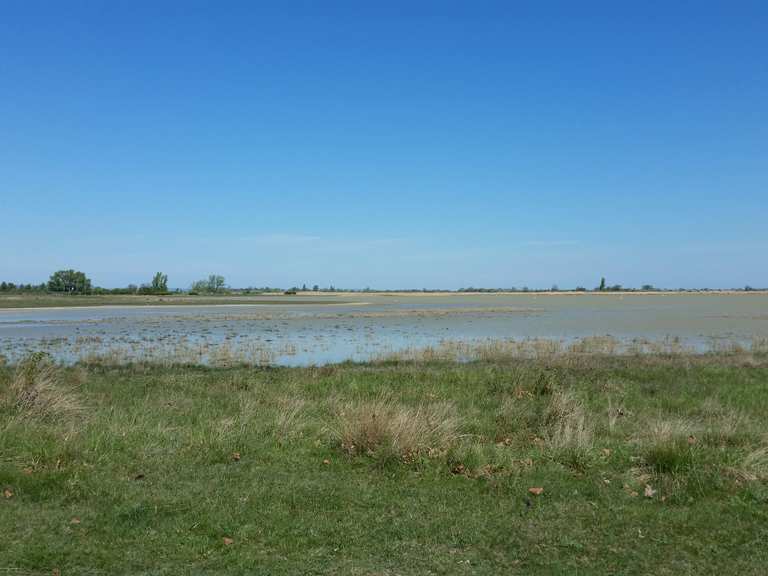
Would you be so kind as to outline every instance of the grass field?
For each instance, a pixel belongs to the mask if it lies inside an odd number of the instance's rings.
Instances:
[[[768,356],[743,351],[735,354],[623,356],[573,353],[543,358],[457,362],[432,358],[316,368],[164,367],[147,365],[58,367],[38,356],[17,367],[0,367],[0,574],[718,574],[764,574],[768,559]]]

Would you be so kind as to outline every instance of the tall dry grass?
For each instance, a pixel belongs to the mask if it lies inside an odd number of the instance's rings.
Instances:
[[[380,396],[374,399],[343,404],[337,408],[334,421],[329,428],[344,451],[351,455],[358,455],[362,454],[391,456],[405,460],[411,460],[421,455],[431,455],[446,450],[458,441],[461,423],[454,406],[449,403],[422,403],[416,406],[407,406],[387,396]]]
[[[573,392],[559,390],[554,392],[542,416],[542,431],[549,444],[556,449],[574,449],[585,450],[591,448],[593,444],[594,426],[590,415],[582,402]]]
[[[10,403],[19,418],[29,418],[47,421],[57,421],[68,420],[84,412],[84,407],[78,395],[72,386],[64,382],[60,368],[53,363],[49,356],[38,353],[30,355],[18,364],[7,392],[5,402]]]
[[[708,398],[702,403],[701,432],[702,440],[711,445],[718,446],[740,445],[748,442],[752,436],[754,424],[743,412],[723,405],[716,398]]]
[[[662,419],[649,423],[647,430],[641,440],[645,464],[657,473],[665,473],[674,474],[683,472],[691,468],[694,463],[694,453],[697,442],[694,425],[690,420],[678,418]]]
[[[275,418],[275,434],[278,440],[282,442],[290,439],[301,434],[307,425],[306,402],[300,398],[280,398],[277,404]]]
[[[738,473],[741,479],[748,481],[768,481],[768,446],[761,446],[747,454],[742,461],[741,465],[738,469]]]
[[[671,356],[692,355],[698,353],[678,338],[670,337],[659,340],[651,340],[640,338],[627,341],[608,335],[582,337],[571,340],[561,340],[545,338],[509,339],[493,339],[469,341],[446,340],[434,345],[421,348],[407,348],[382,354],[374,359],[380,362],[481,361],[491,362],[521,359],[549,359],[572,360],[600,356]],[[699,352],[715,353],[720,350],[719,345],[711,344],[709,348],[703,349]],[[734,342],[728,349],[729,354],[738,349],[747,352]],[[752,350],[762,350],[759,344],[753,344]]]

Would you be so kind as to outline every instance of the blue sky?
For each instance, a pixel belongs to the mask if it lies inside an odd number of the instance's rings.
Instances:
[[[674,287],[768,285],[768,5],[764,2],[219,2],[5,2],[0,5],[0,278],[20,282],[42,282],[54,269],[74,267],[86,271],[97,285],[116,286],[147,281],[157,269],[169,273],[171,286],[185,287],[207,273],[221,273],[232,286],[314,284],[352,287],[595,286],[603,275],[612,283]]]

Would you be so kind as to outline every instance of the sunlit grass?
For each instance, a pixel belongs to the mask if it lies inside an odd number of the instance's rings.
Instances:
[[[768,524],[768,461],[764,425],[768,411],[768,359],[749,350],[708,355],[603,353],[605,347],[592,342],[582,347],[528,357],[458,361],[440,355],[412,360],[297,368],[93,362],[73,367],[56,366],[43,356],[0,370],[0,492],[0,568],[31,573],[85,573],[96,570],[124,573],[244,573],[256,566],[268,573],[451,573],[468,564],[477,573],[567,573],[580,565],[587,574],[658,573],[671,561],[680,573],[759,573],[764,565],[753,544]]]

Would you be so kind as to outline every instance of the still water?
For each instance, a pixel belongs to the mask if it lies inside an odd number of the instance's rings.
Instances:
[[[543,338],[567,341],[582,337],[611,335],[621,340],[678,338],[691,347],[705,349],[715,341],[732,341],[749,344],[752,340],[768,338],[768,294],[743,294],[667,294],[645,295],[600,294],[378,295],[290,297],[275,296],[270,304],[250,305],[111,307],[0,310],[0,354],[12,361],[29,351],[44,350],[66,362],[105,354],[121,360],[174,357],[179,361],[210,362],[233,360],[290,365],[318,364],[348,360],[364,360],[398,350],[435,345],[445,341]]]

